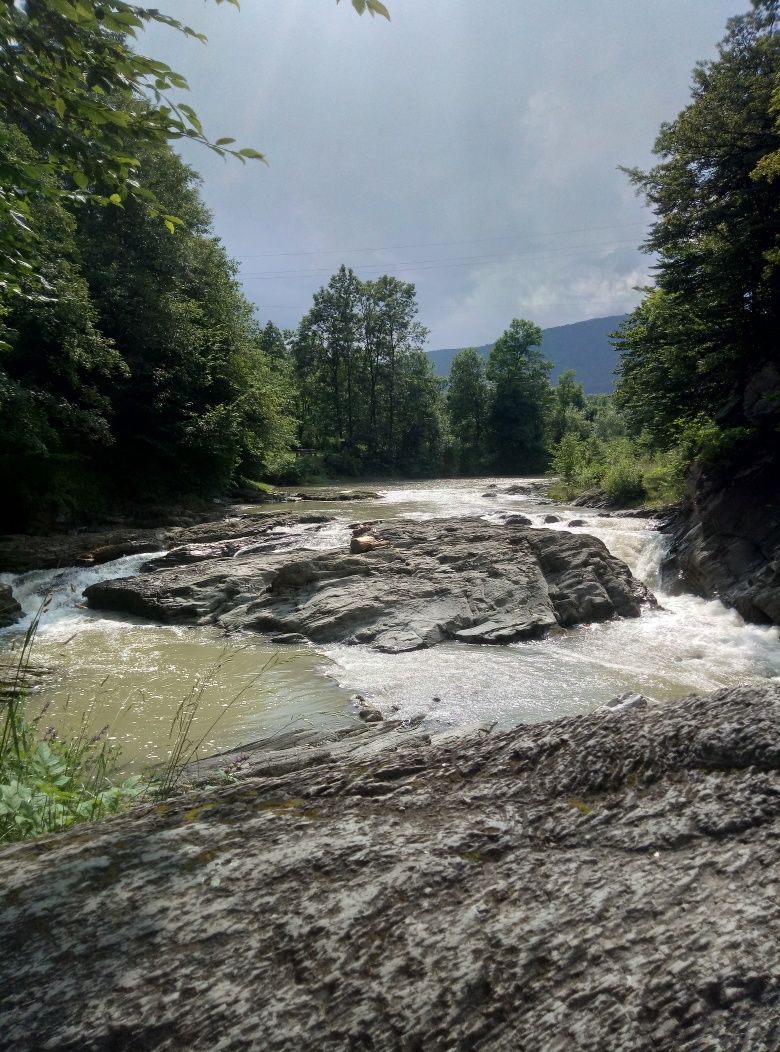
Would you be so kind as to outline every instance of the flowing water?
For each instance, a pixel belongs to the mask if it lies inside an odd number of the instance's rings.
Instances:
[[[291,507],[330,512],[338,519],[323,531],[301,526],[279,528],[279,549],[345,547],[349,540],[349,522],[397,517],[425,519],[475,515],[497,523],[504,512],[520,512],[541,526],[549,513],[564,520],[546,527],[595,534],[655,592],[662,606],[637,618],[579,627],[547,639],[499,647],[451,643],[411,654],[389,655],[354,646],[275,648],[260,636],[227,639],[215,629],[151,625],[128,617],[109,616],[84,609],[80,593],[92,581],[134,574],[147,556],[134,555],[98,567],[2,576],[30,617],[48,593],[51,597],[37,636],[34,660],[53,669],[35,700],[48,705],[44,720],[59,729],[78,725],[85,716],[91,732],[108,724],[110,737],[122,745],[124,762],[131,768],[164,760],[170,748],[169,728],[180,702],[192,691],[201,692],[194,733],[203,739],[201,754],[232,748],[292,727],[348,724],[355,719],[348,700],[356,691],[404,719],[423,712],[439,723],[536,721],[588,711],[628,689],[662,701],[755,678],[780,677],[780,640],[776,629],[749,625],[719,602],[663,593],[658,575],[664,541],[650,520],[606,517],[592,510],[550,504],[529,479],[436,480],[384,485],[380,500],[346,504],[309,502]],[[489,487],[529,482],[529,492],[512,496]],[[18,640],[18,627],[3,632],[6,648]],[[258,514],[292,509],[285,505],[257,507]],[[573,518],[585,520],[586,526],[567,526]]]

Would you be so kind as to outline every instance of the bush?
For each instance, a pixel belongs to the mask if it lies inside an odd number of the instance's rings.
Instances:
[[[606,468],[602,480],[602,487],[611,502],[620,505],[630,504],[642,500],[646,495],[643,472],[639,463],[635,460],[626,458],[610,465]]]
[[[554,472],[559,475],[562,481],[568,485],[573,484],[581,475],[586,463],[586,444],[575,434],[568,432],[553,449],[552,459]]]

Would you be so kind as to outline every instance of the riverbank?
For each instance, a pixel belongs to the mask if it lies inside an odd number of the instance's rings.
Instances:
[[[52,671],[35,696],[35,704],[48,705],[47,721],[64,733],[80,728],[81,711],[91,709],[90,734],[108,725],[129,772],[165,761],[171,747],[170,726],[183,697],[197,684],[207,680],[194,727],[205,755],[299,727],[348,727],[356,720],[351,698],[358,693],[386,714],[409,720],[422,712],[439,730],[480,720],[505,726],[585,713],[630,690],[661,701],[780,674],[780,645],[773,629],[749,626],[723,606],[666,586],[659,575],[667,544],[658,521],[554,504],[544,493],[544,479],[472,479],[386,486],[378,499],[343,502],[324,500],[221,508],[212,521],[131,540],[144,550],[102,562],[103,538],[74,534],[65,539],[76,565],[4,575],[29,617],[48,592],[52,595],[36,641],[36,660]],[[404,631],[430,607],[431,567],[451,592],[472,576],[494,588],[528,566],[502,538],[540,542],[548,533],[560,551],[601,543],[658,597],[659,607],[643,605],[640,617],[602,619],[586,613],[582,624],[501,646],[446,638],[427,650],[391,653],[331,635],[326,641],[316,616],[342,590],[345,604],[373,592],[371,617],[353,602],[349,635],[394,616]],[[82,592],[102,581],[101,590],[133,588],[145,563],[159,566],[147,579],[162,584],[175,572],[210,581],[186,602],[204,603],[243,565],[329,566],[335,576],[323,578],[305,615],[318,636],[277,645],[271,637],[307,628],[279,624],[271,633],[249,625],[238,592],[225,597],[224,621],[185,617],[161,623],[131,613],[88,609]],[[396,540],[372,553],[350,555],[354,523],[368,523],[378,540]],[[269,597],[275,608],[306,592],[303,580]],[[65,547],[52,537],[41,539],[42,550],[63,559]],[[25,559],[36,557],[36,540],[25,539],[14,549]],[[453,615],[454,594],[434,612],[442,625]],[[342,571],[352,565],[370,570],[368,577]],[[6,646],[23,621],[2,636]],[[547,584],[536,599],[548,603]]]
[[[0,1011],[0,1048],[166,1049],[263,1048],[271,1052],[355,1048],[495,1049],[540,1048],[554,1050],[747,1048],[767,1052],[777,1046],[778,945],[766,934],[778,897],[780,690],[769,683],[615,715],[606,711],[531,727],[434,739],[423,730],[371,729],[331,746],[255,755],[250,776],[65,835],[0,851]]]

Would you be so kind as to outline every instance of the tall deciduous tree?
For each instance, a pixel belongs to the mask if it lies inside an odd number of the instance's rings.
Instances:
[[[484,467],[486,451],[485,447],[488,394],[484,360],[474,348],[467,348],[456,355],[451,363],[447,392],[447,406],[455,450],[456,466],[459,472],[466,474],[478,473]]]
[[[557,444],[568,431],[583,435],[588,431],[587,424],[583,413],[585,406],[585,397],[583,385],[576,380],[575,370],[569,369],[561,373],[552,391],[550,429],[550,441]]]
[[[494,469],[511,473],[541,470],[546,466],[547,453],[546,430],[551,397],[549,375],[552,365],[539,350],[543,336],[541,329],[529,320],[513,319],[509,327],[494,344],[488,360],[486,375],[491,387],[491,400],[489,416],[489,453]]]
[[[428,333],[416,320],[417,306],[414,286],[387,275],[372,281],[362,281],[343,265],[326,286],[315,293],[313,306],[302,321],[293,345],[299,394],[302,445],[327,453],[332,470],[352,472],[385,470],[418,472],[435,468],[440,445],[441,415],[441,389],[421,348]]]
[[[780,299],[780,196],[771,178],[771,161],[780,147],[780,134],[776,121],[776,86],[780,72],[779,0],[755,0],[751,13],[732,19],[716,60],[699,64],[693,73],[692,101],[673,122],[663,125],[654,148],[661,162],[648,172],[630,171],[631,179],[652,207],[656,217],[645,248],[657,254],[655,286],[619,331],[617,345],[623,355],[619,397],[633,426],[647,428],[661,445],[672,442],[681,425],[703,412],[730,426],[743,424],[744,394],[761,367],[776,357]]]

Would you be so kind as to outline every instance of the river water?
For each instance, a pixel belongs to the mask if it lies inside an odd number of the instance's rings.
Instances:
[[[227,639],[216,629],[151,625],[129,617],[109,616],[83,608],[81,593],[94,580],[133,575],[147,556],[135,555],[96,567],[0,576],[0,582],[10,584],[29,618],[49,595],[34,647],[34,661],[54,670],[35,695],[33,709],[45,706],[44,722],[61,730],[85,724],[92,734],[107,725],[109,738],[122,747],[122,761],[129,770],[165,760],[171,746],[171,723],[182,700],[198,698],[192,737],[202,740],[200,755],[235,747],[294,727],[344,725],[356,720],[349,699],[356,692],[404,719],[424,712],[438,726],[476,722],[531,722],[589,711],[624,691],[638,691],[659,701],[757,678],[780,677],[780,638],[775,628],[748,625],[719,602],[663,592],[658,576],[664,541],[650,520],[606,517],[593,510],[550,504],[535,487],[525,495],[509,495],[489,488],[536,481],[517,479],[434,480],[381,485],[382,498],[371,502],[262,505],[256,513],[323,510],[338,517],[325,531],[303,526],[279,529],[279,549],[342,547],[348,545],[350,521],[397,517],[428,519],[475,515],[498,523],[502,512],[523,513],[540,527],[546,515],[557,514],[563,521],[546,527],[595,534],[657,594],[661,608],[644,612],[640,618],[579,627],[547,639],[500,647],[453,643],[410,654],[389,655],[349,646],[278,648],[256,635]],[[3,648],[18,647],[19,626],[1,633]],[[583,527],[566,525],[574,518],[586,520]]]

